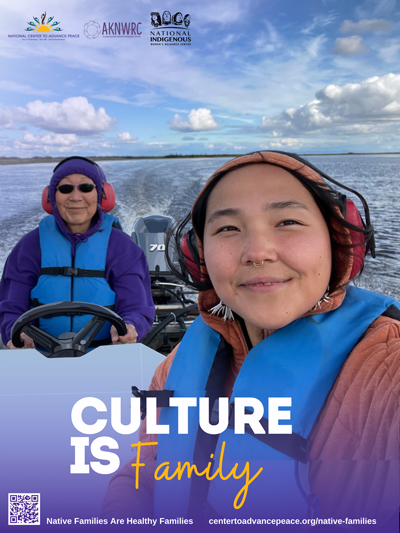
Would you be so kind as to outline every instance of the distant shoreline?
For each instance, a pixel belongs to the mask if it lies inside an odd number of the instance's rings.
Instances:
[[[135,160],[183,159],[206,158],[234,158],[245,154],[196,154],[186,155],[170,154],[172,155],[160,156],[87,156],[94,161],[112,161]],[[48,156],[38,157],[27,158],[9,157],[0,157],[0,165],[32,164],[47,163],[58,163],[65,157],[52,157]],[[297,154],[303,156],[335,156],[358,155],[399,155],[400,152],[377,152],[373,153],[353,152],[346,153]]]

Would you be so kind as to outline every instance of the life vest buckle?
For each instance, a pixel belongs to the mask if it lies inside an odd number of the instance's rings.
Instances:
[[[65,267],[63,267],[62,270],[62,275],[65,276],[79,276],[79,268]]]
[[[169,398],[174,397],[174,391],[165,389],[163,390],[139,390],[136,386],[132,386],[131,388],[133,396],[140,398],[140,409],[142,414],[141,417],[142,421],[146,416],[146,398],[157,398],[157,407],[169,407]]]

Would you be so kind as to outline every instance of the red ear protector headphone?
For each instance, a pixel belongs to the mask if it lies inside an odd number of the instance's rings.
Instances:
[[[184,234],[181,240],[181,247],[189,273],[194,281],[201,281],[201,275],[199,267],[200,261],[197,239],[193,227],[189,231]]]
[[[115,206],[115,193],[114,189],[112,185],[106,182],[105,176],[103,170],[93,161],[89,159],[79,156],[73,156],[64,159],[58,163],[56,167],[54,168],[53,173],[63,164],[67,161],[73,159],[80,159],[84,161],[88,162],[95,166],[102,180],[101,207],[102,211],[106,213],[112,210]],[[49,186],[46,186],[42,193],[42,206],[45,211],[49,214],[53,214],[49,196]]]
[[[363,266],[366,253],[370,250],[372,257],[375,257],[375,245],[373,233],[373,227],[370,221],[368,204],[361,194],[356,191],[345,186],[334,180],[307,161],[295,154],[290,154],[283,152],[278,152],[292,157],[300,161],[315,171],[329,181],[353,193],[359,197],[363,205],[366,219],[365,224],[354,202],[344,194],[336,192],[340,210],[345,220],[349,223],[363,230],[368,230],[370,233],[370,238],[368,244],[364,245],[365,237],[365,233],[349,229],[351,243],[354,248],[353,262],[350,277],[351,280],[360,272]],[[200,260],[197,239],[193,228],[184,234],[181,240],[181,247],[186,263],[188,271],[194,281],[201,281]]]

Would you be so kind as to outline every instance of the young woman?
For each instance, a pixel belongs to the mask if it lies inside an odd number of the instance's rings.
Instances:
[[[173,397],[197,397],[197,407],[188,407],[188,434],[180,434],[177,412],[160,394],[160,424],[169,426],[169,434],[149,434],[144,421],[139,441],[159,444],[141,448],[140,488],[135,490],[136,469],[127,464],[111,481],[103,511],[129,515],[153,513],[154,517],[195,517],[200,525],[199,514],[211,517],[252,517],[302,519],[308,511],[323,517],[367,517],[381,525],[398,509],[398,371],[400,359],[400,305],[390,298],[349,286],[349,282],[361,269],[365,252],[373,246],[373,231],[365,202],[367,222],[362,224],[353,205],[328,186],[315,167],[294,155],[274,152],[258,152],[232,159],[213,174],[196,200],[191,213],[194,234],[180,238],[182,231],[177,232],[182,279],[200,289],[199,302],[201,317],[190,327],[179,347],[157,368],[149,389],[173,391]],[[226,397],[229,404],[229,426],[218,436],[199,428],[198,406],[202,397],[209,398],[211,424],[219,424],[225,415],[214,399]],[[169,463],[169,477],[184,461],[197,465],[199,474],[209,469],[215,474],[167,479],[165,467]],[[247,417],[256,412],[262,426],[246,425],[244,435],[236,424],[244,397],[248,403]],[[274,412],[272,398],[277,398],[291,413]],[[272,433],[272,417],[282,419]],[[290,418],[291,434],[282,429]],[[256,398],[265,406],[261,416]]]

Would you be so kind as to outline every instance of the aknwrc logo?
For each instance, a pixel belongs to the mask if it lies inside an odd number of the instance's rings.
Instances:
[[[94,21],[90,21],[84,25],[84,33],[87,38],[91,39],[95,39],[100,36],[104,38],[112,38],[125,37],[134,38],[141,37],[142,32],[140,27],[143,22],[106,22],[98,23]]]
[[[183,16],[182,12],[177,12],[172,15],[170,11],[159,12],[153,11],[150,15],[150,22],[153,27],[150,31],[150,43],[153,45],[191,45],[191,35],[189,30],[189,26],[191,22],[191,17],[189,13]]]

